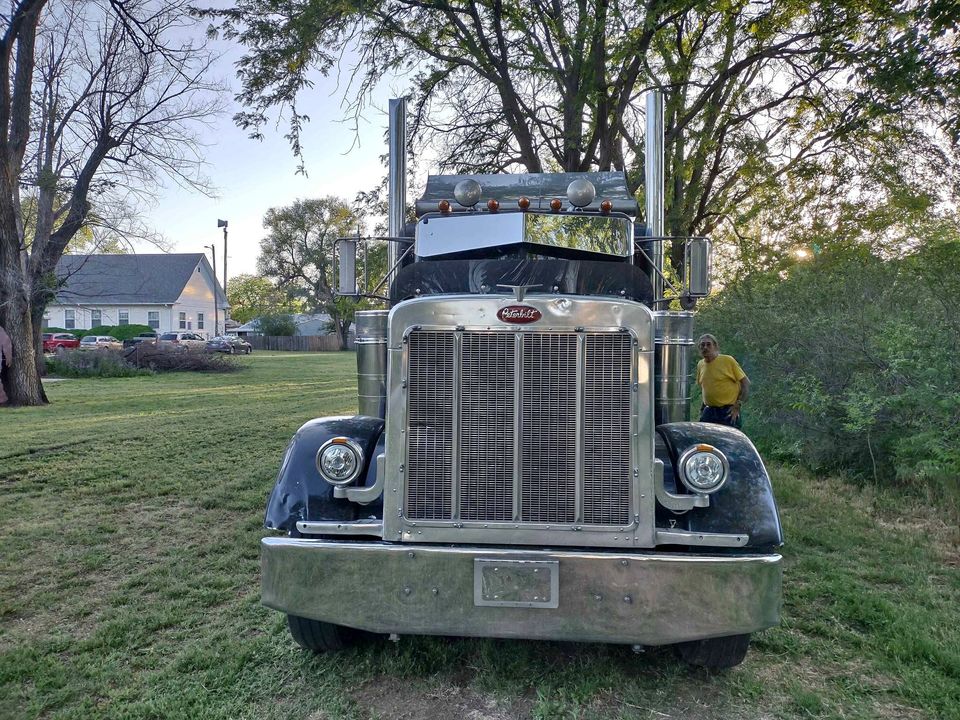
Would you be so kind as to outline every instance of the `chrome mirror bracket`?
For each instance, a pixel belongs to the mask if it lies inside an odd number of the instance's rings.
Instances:
[[[654,482],[656,499],[663,507],[675,512],[685,512],[696,507],[709,507],[710,500],[708,495],[700,494],[677,494],[667,491],[664,485],[664,464],[660,459],[654,459]]]

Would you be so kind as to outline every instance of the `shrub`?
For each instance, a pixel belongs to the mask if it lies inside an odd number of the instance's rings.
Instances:
[[[960,495],[960,366],[957,360],[960,320],[951,303],[960,293],[960,242],[929,246],[904,259],[883,260],[864,250],[846,250],[827,254],[789,269],[783,277],[776,274],[753,276],[734,284],[704,306],[698,317],[698,331],[717,334],[723,351],[738,357],[754,387],[746,414],[747,430],[767,452],[802,463],[815,469],[844,469],[880,484],[911,484],[929,489],[935,495],[954,503]]]
[[[210,353],[198,348],[179,348],[159,347],[154,344],[142,343],[124,351],[125,359],[131,366],[157,372],[179,372],[183,371],[206,372],[232,372],[239,369],[239,364],[220,353]]]
[[[128,377],[151,374],[150,370],[136,367],[126,362],[121,352],[107,349],[89,350],[75,350],[62,350],[55,356],[46,359],[48,373],[66,377],[82,378],[89,377],[100,377],[105,378]]]
[[[86,335],[103,335],[112,336],[121,341],[130,339],[144,333],[156,331],[148,326],[137,324],[129,324],[121,326],[100,326],[86,330],[77,330],[72,332],[79,337]]]
[[[288,314],[273,314],[261,317],[258,321],[258,327],[261,334],[268,336],[292,336],[296,335],[297,329],[295,321],[292,315]]]

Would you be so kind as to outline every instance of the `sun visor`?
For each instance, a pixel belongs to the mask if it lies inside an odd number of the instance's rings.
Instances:
[[[496,199],[500,204],[501,209],[515,208],[520,197],[529,198],[531,210],[549,210],[550,200],[559,197],[567,207],[567,185],[577,179],[588,179],[596,189],[594,201],[582,209],[598,211],[603,200],[609,200],[612,204],[612,210],[635,218],[638,213],[638,204],[628,189],[626,175],[622,172],[572,172],[567,173],[473,175],[429,175],[423,196],[416,201],[416,212],[418,217],[438,210],[438,202],[446,199],[454,212],[468,209],[458,203],[454,195],[454,188],[461,181],[471,179],[480,184],[481,194],[477,209],[485,209],[487,200]]]

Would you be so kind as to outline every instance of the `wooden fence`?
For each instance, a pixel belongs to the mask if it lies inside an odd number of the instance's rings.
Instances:
[[[272,336],[252,335],[245,338],[252,346],[256,350],[316,352],[336,351],[340,350],[338,339],[336,335],[315,336]],[[352,349],[353,342],[348,342],[348,349]]]

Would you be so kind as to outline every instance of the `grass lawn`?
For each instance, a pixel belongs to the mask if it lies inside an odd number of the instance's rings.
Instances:
[[[666,648],[635,656],[629,647],[408,637],[326,657],[312,656],[293,645],[280,614],[259,606],[258,549],[264,505],[285,444],[299,425],[311,417],[355,412],[354,355],[258,353],[241,360],[244,371],[228,375],[186,374],[103,380],[68,380],[47,385],[51,406],[0,411],[0,718],[493,718],[960,718],[960,570],[957,529],[939,520],[943,513],[782,468],[772,468],[787,537],[784,623],[758,636],[744,665],[716,677],[681,665]]]

